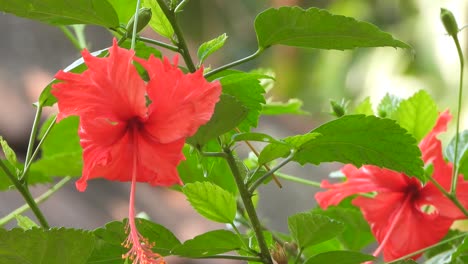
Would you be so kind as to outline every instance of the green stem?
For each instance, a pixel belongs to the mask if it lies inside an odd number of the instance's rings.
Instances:
[[[55,116],[51,123],[45,132],[32,155],[31,156],[30,161],[26,163],[26,164],[21,175],[20,179],[24,177],[29,170],[30,167],[35,158],[38,154],[41,146],[47,137],[53,127],[55,126],[56,122],[57,116]]]
[[[259,48],[256,52],[246,57],[230,63],[213,70],[205,74],[204,75],[205,78],[207,78],[217,73],[222,71],[233,67],[249,61],[252,60],[260,55],[264,50],[261,48]]]
[[[39,103],[36,106],[36,112],[33,123],[30,135],[27,151],[25,159],[25,164],[31,162],[31,158],[33,153],[34,145],[36,138],[37,133],[42,113],[42,107]],[[22,175],[19,180],[21,181],[19,182],[25,182],[27,185],[27,172],[24,168]]]
[[[290,162],[293,158],[295,153],[293,152],[295,151],[291,151],[290,155],[275,167],[268,171],[253,183],[249,189],[250,194],[252,194],[266,179],[272,175],[281,168]]]
[[[453,167],[452,179],[450,193],[455,196],[456,192],[457,183],[459,167],[458,160],[459,136],[460,124],[461,108],[462,102],[463,80],[464,61],[464,57],[457,35],[452,36],[456,46],[459,58],[460,64],[460,78],[458,96],[458,102],[457,113],[456,124],[455,145],[455,149]]]
[[[147,43],[162,47],[172,51],[177,52],[179,51],[179,48],[176,46],[172,45],[159,41],[144,37],[138,36],[137,35],[137,40]]]
[[[81,52],[82,48],[80,42],[75,36],[69,29],[67,26],[59,26],[59,27],[65,35],[79,52],[80,50]]]
[[[178,51],[182,56],[183,57],[187,67],[188,68],[190,72],[195,72],[196,68],[193,62],[188,48],[182,32],[179,26],[174,12],[171,11],[167,6],[164,0],[157,0],[158,4],[172,26],[175,34],[177,38],[177,43]]]
[[[413,252],[397,259],[384,263],[387,264],[391,264],[396,263],[403,260],[407,259],[431,249],[447,243],[460,238],[465,237],[468,235],[468,233],[465,233],[458,235],[448,239],[442,241],[436,244],[430,246]]]
[[[214,157],[225,158],[227,157],[225,153],[223,152],[200,152],[202,156],[209,157]]]
[[[45,201],[54,193],[62,187],[73,178],[69,177],[65,177],[55,185],[52,187],[47,191],[35,199],[34,200],[36,204],[40,204]],[[4,217],[0,219],[0,226],[4,225],[10,221],[15,218],[16,215],[19,215],[23,213],[29,209],[31,207],[27,204],[24,204],[24,205],[16,209],[9,214]]]
[[[252,253],[252,252],[254,253],[256,252],[251,249],[250,248],[245,242],[241,234],[238,229],[234,223],[230,223],[231,226],[241,241],[247,251],[247,252]]]
[[[453,194],[448,192],[436,181],[431,177],[429,177],[429,181],[431,181],[438,189],[460,209],[467,218],[468,218],[468,212],[466,208],[461,204],[456,196],[456,195]]]
[[[82,24],[78,24],[80,25],[71,25],[75,33],[75,35],[80,46],[80,51],[83,49],[87,48],[86,38],[84,32],[86,25]]]
[[[38,220],[40,224],[43,228],[48,229],[49,225],[44,216],[38,207],[31,195],[28,188],[24,185],[22,185],[16,177],[12,174],[8,168],[3,162],[4,161],[0,160],[0,166],[11,181],[20,193],[35,215]]]
[[[137,0],[136,9],[134,17],[134,23],[132,31],[131,48],[131,50],[135,50],[136,38],[138,23],[138,19],[140,6],[141,1],[139,0]]]
[[[301,248],[298,253],[294,262],[294,264],[298,264],[300,262],[303,251],[303,248]]]
[[[321,184],[318,182],[308,180],[290,175],[279,172],[278,172],[274,174],[280,178],[294,182],[302,184],[309,185],[315,187],[321,188]]]
[[[230,148],[225,148],[224,151],[227,155],[226,159],[235,179],[245,210],[248,215],[260,249],[260,258],[262,263],[269,264],[273,264],[271,256],[263,234],[261,225],[255,210],[253,203],[251,199],[251,195],[248,190],[246,185],[244,185],[242,177],[232,152]]]
[[[214,255],[216,256],[211,256],[199,257],[199,259],[224,259],[241,260],[257,262],[261,262],[263,260],[258,257],[243,256],[233,255]]]

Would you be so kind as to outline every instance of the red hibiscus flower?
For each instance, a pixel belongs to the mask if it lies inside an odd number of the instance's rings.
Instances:
[[[465,218],[464,214],[430,181],[424,185],[417,179],[409,177],[405,174],[369,165],[363,166],[359,169],[351,165],[346,165],[341,170],[348,180],[344,183],[331,184],[326,180],[322,182],[321,186],[329,191],[317,193],[315,197],[319,204],[324,209],[331,205],[336,205],[345,198],[354,194],[375,192],[376,196],[372,198],[361,196],[356,197],[352,203],[360,208],[365,218],[369,223],[379,245],[374,253],[375,257],[383,251],[385,261],[390,261],[401,257],[434,244],[441,240],[446,234],[455,220]],[[440,115],[432,131],[418,144],[422,152],[422,158],[426,165],[432,164],[433,168],[432,178],[446,190],[450,189],[452,170],[452,165],[443,159],[441,142],[435,137],[440,133],[446,131],[447,125],[452,116],[447,111]],[[457,196],[463,205],[468,205],[468,182],[458,177]],[[413,256],[414,260],[421,255]]]
[[[203,68],[192,74],[184,74],[177,66],[177,56],[173,66],[166,58],[162,61],[151,56],[148,60],[136,58],[133,51],[119,48],[115,39],[108,58],[93,57],[87,50],[81,52],[88,69],[80,74],[59,71],[55,77],[63,82],[54,85],[52,92],[57,99],[59,108],[58,121],[70,115],[80,116],[79,136],[83,152],[84,167],[82,176],[75,185],[79,191],[85,191],[87,184],[87,180],[100,177],[117,181],[132,181],[129,211],[129,236],[125,244],[131,250],[123,257],[130,257],[136,263],[164,263],[161,257],[149,249],[151,245],[136,230],[134,219],[134,198],[136,182],[146,182],[152,185],[167,186],[182,183],[175,168],[183,158],[182,149],[186,138],[193,135],[201,125],[205,124],[211,117],[221,92],[221,87],[218,82],[208,83],[203,76]],[[150,79],[146,84],[135,69],[134,62],[141,64],[147,71]]]

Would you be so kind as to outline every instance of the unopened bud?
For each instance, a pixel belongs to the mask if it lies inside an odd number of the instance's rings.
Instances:
[[[286,254],[285,249],[278,243],[275,244],[275,248],[271,253],[272,257],[275,261],[278,264],[287,264],[288,262],[288,258]]]
[[[346,108],[346,103],[342,102],[343,103],[337,103],[336,101],[332,100],[330,101],[331,107],[333,112],[331,113],[338,117],[342,117],[346,113],[345,106]]]
[[[456,36],[459,30],[457,23],[454,16],[452,12],[446,9],[442,8],[441,7],[440,17],[443,24],[447,32],[450,36]]]
[[[138,12],[138,20],[136,32],[140,32],[150,21],[152,16],[152,12],[150,8],[140,8]],[[135,18],[135,14],[130,20],[127,25],[126,27],[127,33],[127,37],[131,37],[133,32],[134,22]]]

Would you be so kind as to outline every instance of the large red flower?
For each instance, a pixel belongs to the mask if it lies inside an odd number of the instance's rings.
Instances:
[[[418,180],[401,173],[369,165],[363,166],[359,169],[351,165],[346,165],[341,169],[347,179],[345,183],[331,184],[327,181],[323,181],[321,186],[330,190],[317,193],[315,197],[319,204],[324,209],[331,205],[336,205],[348,196],[361,193],[376,192],[376,196],[372,198],[361,196],[356,197],[352,203],[360,208],[365,218],[369,223],[373,233],[380,245],[373,255],[378,255],[383,249],[384,259],[388,262],[434,244],[444,237],[455,220],[465,218],[464,214],[431,182],[424,185]],[[443,159],[441,142],[435,137],[440,133],[446,131],[447,125],[452,116],[446,111],[440,115],[434,128],[421,142],[419,146],[422,152],[422,158],[426,165],[432,164],[433,168],[432,178],[446,190],[450,189],[452,170],[452,165]],[[458,177],[457,196],[464,206],[468,205],[468,182]],[[421,255],[413,256],[414,260]]]
[[[87,180],[100,177],[118,181],[132,181],[129,218],[130,233],[127,246],[134,245],[127,256],[134,258],[135,263],[160,263],[159,256],[149,250],[147,241],[141,245],[140,240],[144,240],[136,230],[134,222],[134,202],[135,182],[146,182],[152,185],[168,186],[182,183],[175,168],[183,158],[182,149],[186,138],[193,135],[201,125],[205,124],[211,117],[221,92],[220,82],[207,82],[203,76],[203,68],[192,74],[184,74],[177,66],[177,56],[173,66],[166,58],[162,61],[152,56],[147,60],[136,58],[134,51],[119,48],[115,39],[108,58],[93,57],[87,50],[81,52],[88,69],[80,74],[59,71],[55,77],[63,82],[54,85],[52,92],[58,100],[59,113],[58,121],[70,115],[80,116],[79,136],[83,152],[84,167],[82,176],[76,183],[77,190],[84,191],[87,185]],[[147,83],[140,77],[135,67],[134,62],[139,63],[148,73],[150,79]]]

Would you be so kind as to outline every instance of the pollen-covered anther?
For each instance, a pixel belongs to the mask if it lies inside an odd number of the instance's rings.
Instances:
[[[124,247],[129,249],[129,251],[121,256],[123,259],[127,258],[131,260],[133,264],[166,264],[162,256],[158,254],[151,251],[151,248],[155,246],[155,243],[150,243],[148,240],[135,230],[130,230],[130,233],[126,239],[122,244]]]

